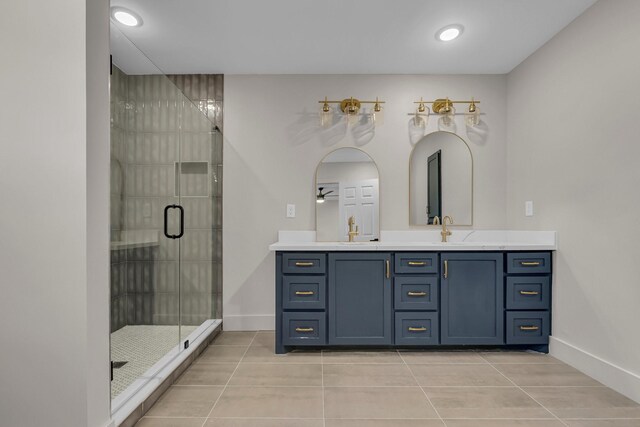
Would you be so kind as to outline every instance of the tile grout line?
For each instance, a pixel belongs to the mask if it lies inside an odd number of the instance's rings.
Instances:
[[[415,381],[417,386],[418,386],[423,393],[427,400],[434,410],[439,419],[445,427],[447,426],[446,422],[444,420],[439,413],[439,412],[429,397],[424,389],[419,383],[416,377],[411,368],[406,362],[401,353],[399,350],[395,350],[411,374]]]
[[[220,394],[214,403],[212,407],[204,421],[201,427],[205,427],[205,426],[214,410],[217,404],[223,395],[227,388],[231,380],[235,374],[241,363],[258,334],[258,331],[256,331],[245,351],[242,356],[238,362],[236,367],[229,378]]]
[[[550,410],[533,397],[508,377],[504,374],[488,360],[485,359],[493,369],[514,385],[516,387],[544,409],[563,425],[568,427],[568,424],[566,423]],[[480,353],[480,357],[484,358]]]
[[[324,376],[324,369],[323,354],[324,350],[321,349],[320,352],[321,361],[320,362],[321,366],[321,370],[322,392],[322,410],[323,412],[322,417],[323,427],[326,427],[325,403],[325,397]]]

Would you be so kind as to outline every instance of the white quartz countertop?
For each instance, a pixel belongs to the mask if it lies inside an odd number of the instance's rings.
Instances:
[[[556,231],[524,231],[502,230],[451,230],[452,234],[446,244],[441,242],[440,230],[431,230],[401,231],[380,231],[380,241],[374,242],[316,242],[315,231],[279,231],[279,241],[269,246],[270,251],[534,251],[553,250],[557,249]]]

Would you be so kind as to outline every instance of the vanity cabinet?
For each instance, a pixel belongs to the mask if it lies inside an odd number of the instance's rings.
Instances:
[[[281,354],[298,347],[359,347],[370,346],[383,347],[512,346],[547,351],[550,331],[550,303],[552,275],[551,252],[428,251],[416,252],[348,251],[316,251],[310,252],[278,251],[276,255],[276,353]]]
[[[441,256],[441,268],[443,272],[441,280],[441,343],[453,345],[498,345],[504,343],[503,294],[502,280],[503,276],[503,254],[499,253],[446,253]]]
[[[333,345],[392,345],[392,314],[391,257],[390,253],[376,252],[374,253],[328,253],[328,262],[329,283],[328,290],[328,344]]]

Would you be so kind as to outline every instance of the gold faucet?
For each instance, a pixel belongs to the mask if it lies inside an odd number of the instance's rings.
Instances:
[[[453,223],[453,219],[449,216],[447,215],[442,218],[442,229],[441,234],[443,243],[447,243],[447,238],[452,234],[450,230],[447,229],[447,220],[449,220],[449,224],[452,225]]]
[[[440,225],[440,218],[438,216],[434,216],[433,223],[433,225]]]
[[[355,236],[359,235],[358,227],[355,223],[355,218],[354,216],[350,216],[348,220],[348,224],[349,228],[348,234],[349,242],[354,242],[354,240]],[[355,225],[355,230],[354,228]]]

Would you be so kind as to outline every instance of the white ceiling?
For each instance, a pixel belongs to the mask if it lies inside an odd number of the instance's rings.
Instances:
[[[284,74],[500,74],[509,72],[590,6],[597,0],[112,0],[112,5],[126,7],[139,14],[145,23],[140,27],[130,28],[117,24],[118,28],[165,73]],[[149,73],[156,71],[131,48],[127,47],[125,39],[112,36],[112,48],[116,64],[129,73]],[[438,29],[453,23],[464,25],[465,29],[460,39],[447,43],[439,42],[434,37]]]

